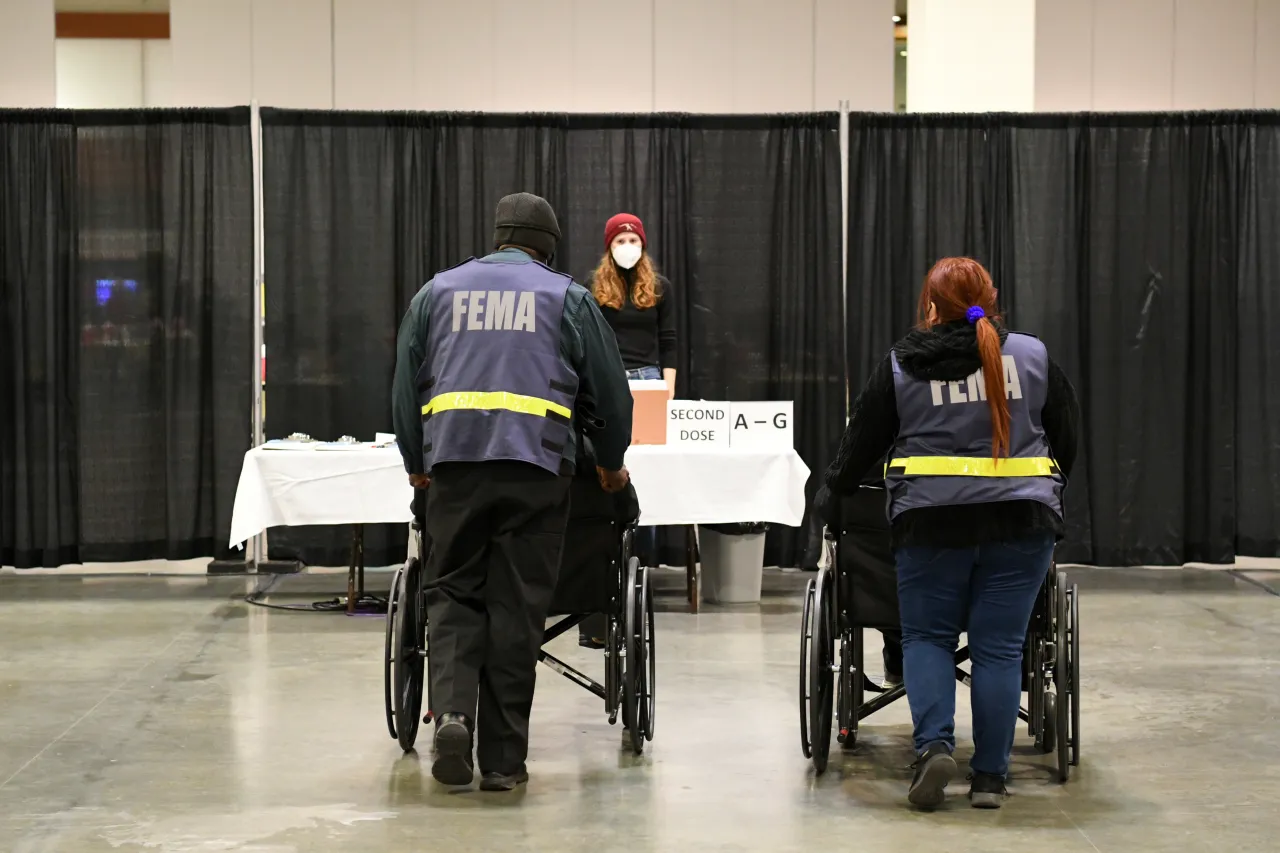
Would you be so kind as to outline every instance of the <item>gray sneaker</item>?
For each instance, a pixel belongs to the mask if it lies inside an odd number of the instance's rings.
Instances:
[[[975,772],[968,777],[971,784],[969,795],[972,807],[979,809],[1000,809],[1008,793],[1003,779],[992,774],[980,773]]]
[[[909,802],[919,808],[929,810],[937,809],[945,800],[945,789],[958,772],[958,767],[950,751],[944,744],[938,743],[930,747],[920,757],[914,765],[916,770],[908,794]]]

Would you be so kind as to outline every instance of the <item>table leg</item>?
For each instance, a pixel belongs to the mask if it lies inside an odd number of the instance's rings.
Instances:
[[[364,550],[364,524],[359,524],[357,528],[358,551],[357,574],[357,594],[358,600],[363,600],[365,595],[365,576],[366,564]]]
[[[700,590],[698,566],[698,557],[696,525],[688,525],[686,529],[686,551],[687,593],[691,612],[697,614],[700,608]]]
[[[356,611],[356,606],[359,594],[357,590],[357,570],[360,576],[359,586],[361,594],[363,590],[363,525],[355,524],[352,529],[347,590],[347,598],[346,611],[348,615],[353,615]]]

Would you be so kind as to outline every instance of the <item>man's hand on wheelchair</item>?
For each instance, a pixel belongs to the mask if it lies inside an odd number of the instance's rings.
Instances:
[[[625,488],[629,481],[629,473],[625,466],[619,470],[615,471],[611,471],[597,466],[597,473],[600,484],[604,491],[611,494],[619,492]]]
[[[409,474],[409,481],[412,487],[416,489],[425,489],[429,487],[430,483],[430,478],[427,474]]]
[[[834,517],[838,510],[839,500],[824,483],[817,492],[814,499],[814,511],[827,527],[833,529],[837,528],[839,519]]]

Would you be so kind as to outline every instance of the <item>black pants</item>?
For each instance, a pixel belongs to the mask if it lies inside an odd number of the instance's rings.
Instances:
[[[433,714],[460,713],[476,721],[477,757],[481,772],[517,773],[524,768],[538,655],[558,573],[569,510],[569,480],[521,462],[446,463],[433,468],[425,523],[432,547],[426,570],[426,593],[429,625],[431,700]]]
[[[903,675],[903,657],[902,634],[901,630],[882,630],[883,644],[882,658],[885,670],[887,675],[893,675],[900,679]]]

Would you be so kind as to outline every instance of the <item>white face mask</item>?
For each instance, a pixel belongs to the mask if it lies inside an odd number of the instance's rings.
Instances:
[[[639,244],[631,243],[623,243],[612,247],[612,256],[616,264],[623,269],[629,270],[636,266],[642,256],[643,250]]]

